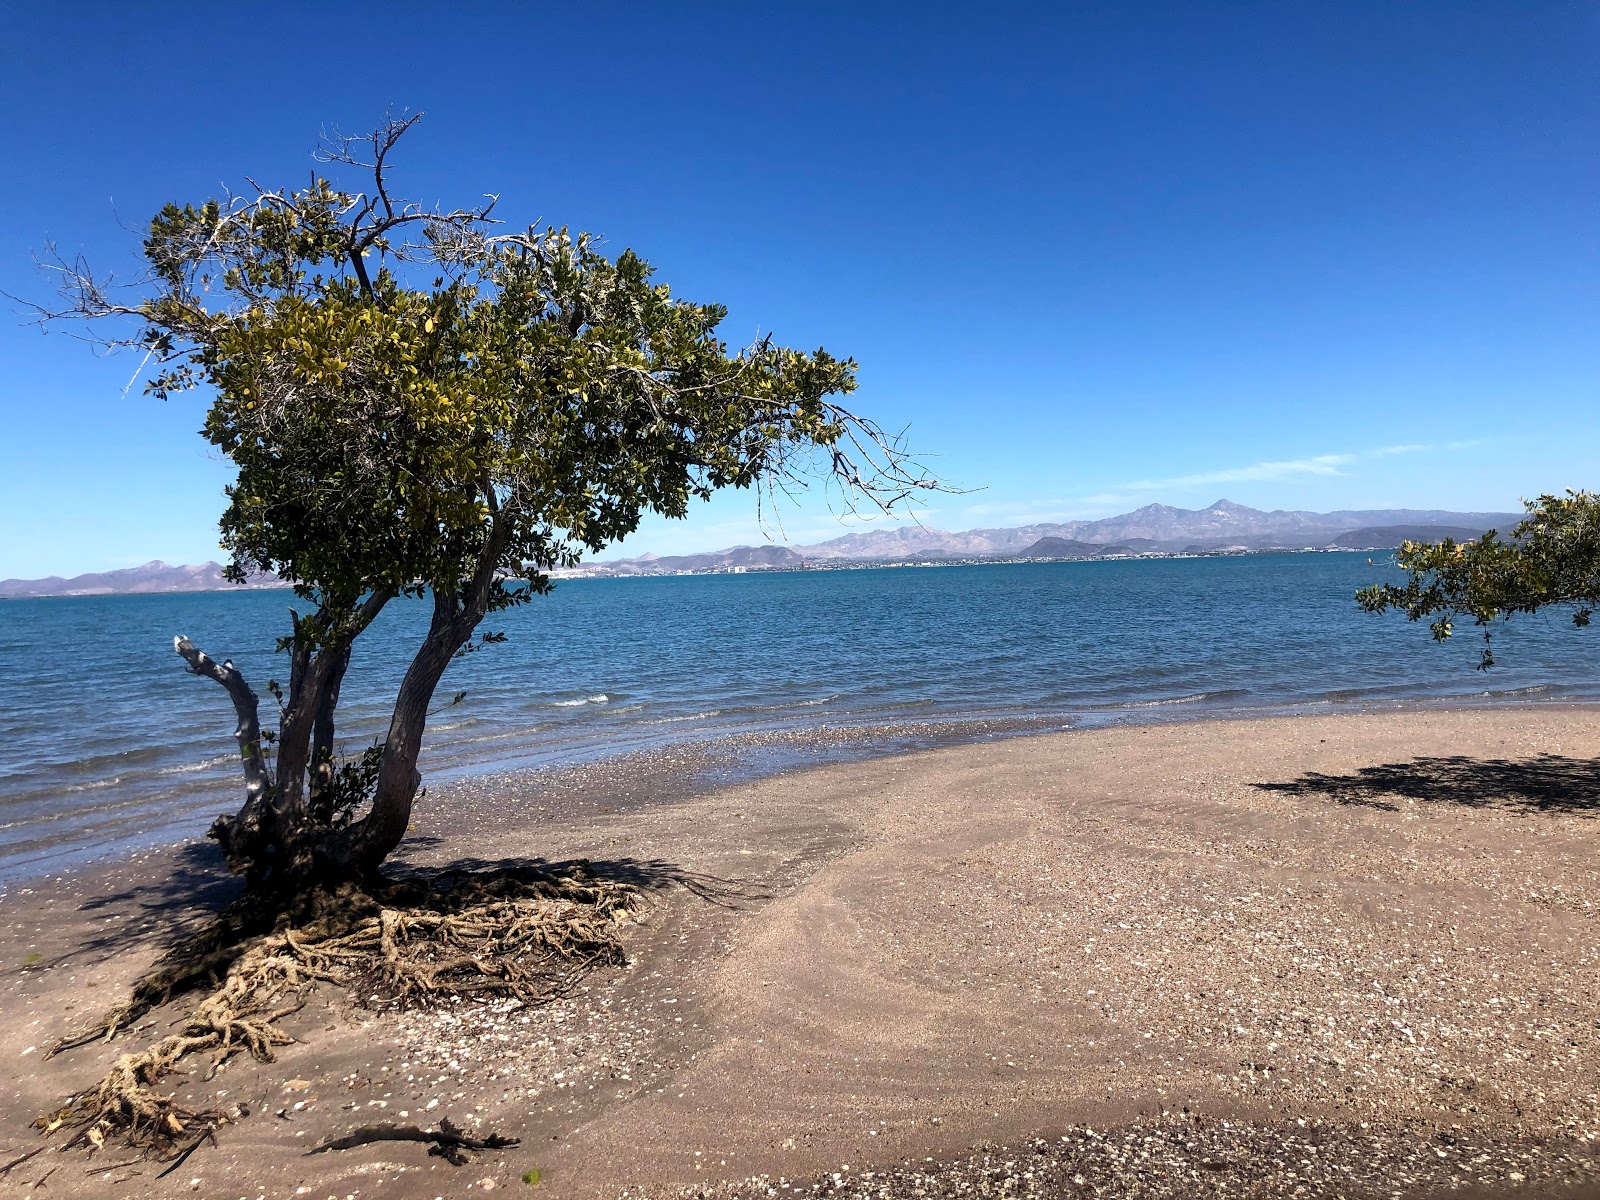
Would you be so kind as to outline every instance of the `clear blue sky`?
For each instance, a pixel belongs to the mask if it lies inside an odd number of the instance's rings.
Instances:
[[[227,182],[302,180],[320,127],[369,128],[389,104],[428,112],[404,147],[400,180],[413,197],[450,202],[498,191],[504,216],[586,227],[645,254],[680,295],[728,303],[734,340],[765,332],[861,360],[860,408],[910,432],[947,479],[982,491],[939,499],[927,522],[952,529],[1109,514],[1155,500],[1195,508],[1222,496],[1264,508],[1435,507],[1503,510],[1540,491],[1596,484],[1600,169],[1600,6],[1590,3],[1248,3],[653,5],[408,4],[235,6],[9,5],[0,10],[1,289],[42,295],[28,254],[48,238],[107,267],[131,267],[140,225],[164,200],[202,199]],[[211,558],[226,471],[197,436],[203,399],[158,402],[122,389],[136,365],[28,327],[8,304],[0,325],[0,578]],[[710,549],[760,538],[749,496],[723,497],[684,523],[649,522],[623,551]],[[785,514],[790,540],[808,541],[845,531],[817,504]]]

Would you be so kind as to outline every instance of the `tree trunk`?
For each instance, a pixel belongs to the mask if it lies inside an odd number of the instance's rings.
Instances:
[[[324,838],[316,853],[324,871],[362,878],[371,877],[405,836],[421,777],[417,764],[429,708],[440,679],[460,648],[470,639],[482,615],[460,607],[453,596],[435,593],[435,612],[428,636],[411,663],[399,689],[386,738],[371,808],[366,816],[345,829],[332,831]]]
[[[333,819],[331,789],[335,773],[334,756],[335,715],[344,676],[348,669],[353,643],[346,643],[331,665],[329,676],[323,688],[312,726],[311,755],[311,774],[309,788],[309,810],[312,821],[326,826]]]
[[[471,576],[460,589],[433,587],[434,613],[428,636],[409,667],[398,694],[385,744],[371,809],[365,818],[323,839],[318,856],[332,868],[363,879],[375,875],[384,860],[405,838],[421,776],[416,766],[432,697],[443,674],[458,651],[470,640],[488,610],[502,556],[514,526],[514,512],[502,509],[491,488],[483,494],[495,516]]]
[[[230,660],[219,664],[197,648],[183,635],[174,638],[174,648],[188,665],[191,673],[212,679],[224,687],[233,703],[238,721],[235,736],[239,745],[246,782],[246,799],[239,812],[232,817],[221,817],[211,826],[210,835],[218,841],[230,865],[236,872],[248,874],[266,822],[274,784],[272,773],[265,759],[256,695]]]
[[[323,604],[313,632],[295,615],[290,667],[290,695],[280,723],[275,770],[268,765],[263,751],[257,698],[230,661],[218,665],[181,636],[174,644],[194,673],[213,678],[228,690],[240,719],[237,736],[244,754],[247,801],[236,815],[219,817],[208,832],[221,846],[232,870],[245,876],[253,891],[294,891],[322,868],[316,860],[316,841],[328,824],[306,804],[307,770],[315,772],[311,782],[314,801],[331,781],[335,709],[355,637],[371,624],[393,593],[377,592],[352,607]]]

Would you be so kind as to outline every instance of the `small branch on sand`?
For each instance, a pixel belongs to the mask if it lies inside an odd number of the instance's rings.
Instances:
[[[46,1145],[42,1145],[32,1150],[24,1153],[0,1166],[0,1177],[4,1176],[16,1167],[21,1165],[50,1147]]]
[[[218,1143],[213,1130],[209,1127],[202,1129],[200,1134],[192,1139],[187,1147],[182,1150],[167,1167],[158,1174],[157,1178],[163,1178],[177,1171],[197,1149],[202,1144],[208,1141],[214,1146]]]
[[[399,1126],[388,1124],[358,1128],[349,1134],[314,1147],[307,1154],[317,1154],[332,1150],[344,1150],[384,1141],[412,1141],[430,1143],[429,1155],[442,1157],[454,1165],[466,1165],[469,1161],[466,1151],[498,1150],[518,1146],[519,1139],[491,1133],[480,1137],[469,1136],[446,1118],[441,1118],[438,1130],[426,1130],[416,1126]]]

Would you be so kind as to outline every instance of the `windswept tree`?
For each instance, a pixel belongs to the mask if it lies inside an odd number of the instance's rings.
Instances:
[[[838,485],[847,501],[887,511],[934,483],[910,460],[900,439],[840,403],[856,386],[856,363],[763,340],[734,350],[718,334],[726,309],[676,298],[631,249],[609,258],[594,236],[556,228],[508,230],[494,220],[495,201],[448,211],[401,200],[393,193],[390,154],[418,117],[387,120],[372,137],[327,143],[318,158],[346,183],[316,176],[301,190],[264,189],[161,209],[148,226],[145,275],[122,288],[95,276],[82,261],[52,256],[65,301],[43,315],[121,329],[101,340],[145,355],[149,391],[161,399],[195,388],[210,396],[202,434],[237,468],[220,526],[233,580],[268,571],[291,583],[301,603],[281,641],[286,680],[266,683],[279,711],[275,730],[262,721],[259,682],[180,635],[175,647],[193,672],[222,686],[235,711],[245,799],[210,830],[249,889],[231,924],[176,952],[94,1031],[111,1033],[156,1003],[228,965],[250,964],[251,996],[317,970],[260,965],[316,939],[250,944],[245,937],[318,921],[319,936],[358,937],[369,950],[382,943],[390,983],[401,993],[441,974],[414,961],[405,979],[393,956],[396,894],[379,869],[404,836],[421,779],[417,763],[434,694],[454,657],[501,635],[483,630],[484,620],[549,590],[547,571],[631,533],[646,512],[682,518],[692,502],[722,489]],[[432,618],[394,698],[386,736],[363,757],[342,763],[334,750],[341,688],[364,631],[400,597],[429,604]],[[156,1055],[140,1078],[84,1110],[104,1132],[184,1124],[147,1089],[172,1063]],[[516,982],[514,925],[485,922],[477,960],[451,969]],[[214,1045],[271,1052],[260,998],[245,1004],[263,1023],[246,1037],[228,1023],[244,1011],[230,1001],[221,1018],[195,1018]]]
[[[1450,639],[1459,620],[1467,617],[1484,632],[1479,669],[1493,667],[1492,630],[1494,623],[1551,607],[1569,612],[1574,626],[1587,627],[1600,600],[1600,494],[1570,490],[1563,496],[1545,495],[1525,504],[1528,515],[1505,539],[1493,530],[1474,542],[1403,543],[1396,562],[1409,575],[1404,583],[1372,586],[1357,592],[1356,601],[1368,612],[1402,611],[1412,622],[1428,618],[1435,641]]]

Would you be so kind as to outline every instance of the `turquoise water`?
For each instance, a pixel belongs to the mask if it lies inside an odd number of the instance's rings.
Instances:
[[[1355,588],[1393,573],[1362,554],[1286,555],[572,581],[495,623],[511,640],[455,663],[439,692],[468,691],[467,701],[433,719],[424,764],[432,778],[560,763],[728,733],[846,724],[941,723],[972,717],[1078,725],[1128,719],[1494,697],[1532,702],[1600,699],[1600,641],[1554,614],[1519,620],[1496,634],[1501,666],[1486,675],[1473,670],[1479,644],[1472,631],[1441,647],[1403,619],[1366,617],[1351,602]],[[231,710],[220,687],[186,674],[170,643],[181,632],[218,658],[231,657],[258,687],[286,665],[271,650],[293,598],[282,591],[0,602],[0,879],[40,873],[122,846],[201,835],[211,816],[236,801]],[[346,686],[342,734],[356,752],[381,731],[392,691],[427,620],[424,604],[393,605],[361,642]]]

